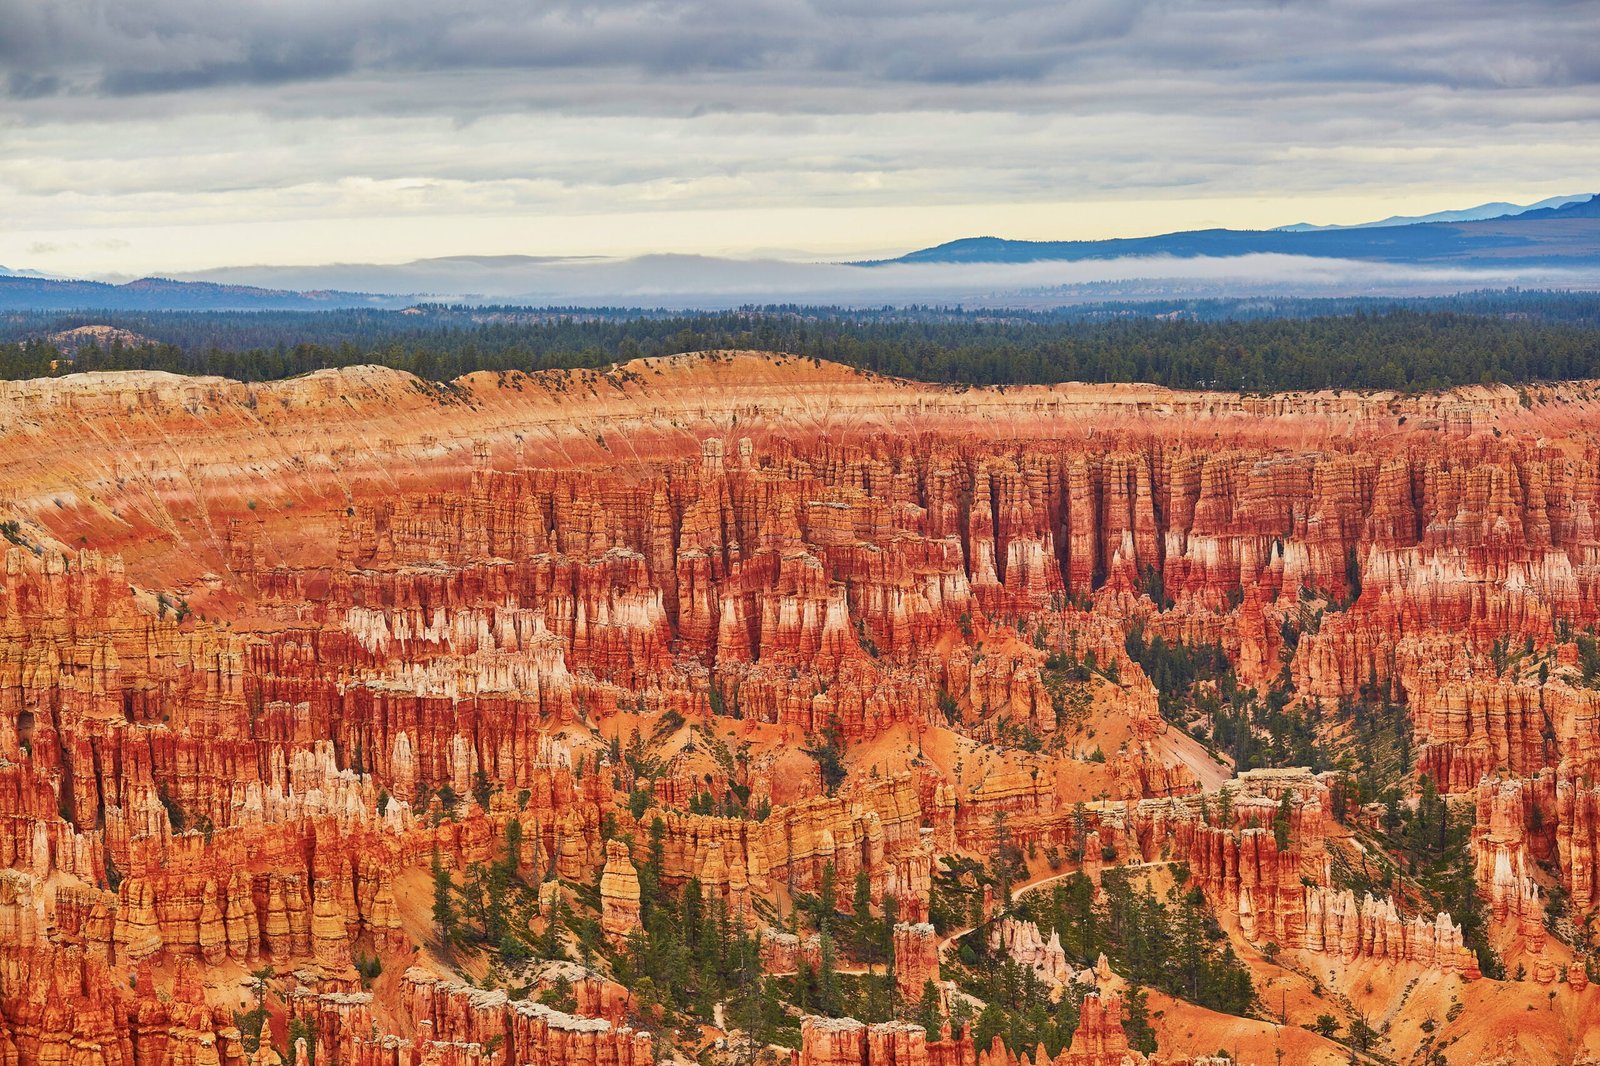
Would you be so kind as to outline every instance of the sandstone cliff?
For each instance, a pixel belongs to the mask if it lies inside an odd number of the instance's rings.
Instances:
[[[1545,899],[1555,885],[1579,916],[1598,905],[1600,707],[1577,642],[1600,618],[1600,480],[1589,389],[1563,386],[1526,408],[1508,388],[1409,398],[1357,394],[1244,397],[1139,387],[961,390],[890,381],[826,365],[743,354],[651,360],[605,373],[475,375],[442,388],[369,367],[262,385],[139,373],[0,385],[0,797],[0,1063],[245,1063],[234,1017],[242,975],[263,966],[307,975],[298,1009],[315,1018],[320,1062],[627,1065],[650,1057],[650,1037],[625,1025],[616,996],[575,1016],[461,988],[429,972],[426,869],[496,862],[511,822],[523,843],[517,871],[546,904],[597,886],[603,929],[617,942],[639,924],[640,882],[658,818],[661,884],[690,880],[754,928],[759,908],[865,875],[873,908],[894,901],[900,994],[913,999],[940,966],[926,918],[941,858],[991,855],[1004,834],[1041,876],[1044,855],[1082,853],[1081,865],[1183,862],[1238,942],[1456,980],[1475,971],[1454,918],[1334,887],[1328,780],[1288,771],[1239,774],[1228,825],[1214,800],[1232,771],[1160,713],[1157,690],[1123,647],[1128,626],[1222,646],[1244,685],[1288,684],[1328,705],[1380,688],[1402,704],[1415,733],[1415,772],[1474,802],[1473,865],[1497,932],[1565,1002],[1588,993],[1581,961],[1545,935]],[[981,1056],[918,1029],[820,1026],[800,1056],[967,1066]],[[1109,993],[1081,1028],[1073,1065],[1119,1055],[1120,1010]],[[1048,939],[1008,925],[995,934],[1006,951],[1039,972],[1066,975]],[[794,971],[810,937],[766,932],[766,969]],[[361,992],[355,963],[376,957],[405,981]],[[1064,650],[1096,668],[1073,680],[1050,657]],[[1282,847],[1271,826],[1287,793],[1291,815]],[[836,749],[845,780],[823,773]]]

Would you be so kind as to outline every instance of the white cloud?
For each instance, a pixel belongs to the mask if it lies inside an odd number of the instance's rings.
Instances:
[[[396,258],[492,249],[462,244],[492,219],[528,253],[575,253],[587,219],[600,251],[723,250],[777,245],[847,252],[913,246],[1008,225],[1011,236],[1084,237],[1206,225],[1341,221],[1586,190],[1599,168],[1600,5],[1469,0],[1270,2],[1250,0],[987,0],[982,5],[945,0],[619,0],[521,5],[495,0],[57,0],[0,0],[0,136],[0,254],[18,260],[20,242],[59,247],[37,266],[57,271],[183,269],[234,262]],[[129,248],[89,250],[98,235],[129,241]],[[938,219],[938,232],[909,231],[909,219]]]

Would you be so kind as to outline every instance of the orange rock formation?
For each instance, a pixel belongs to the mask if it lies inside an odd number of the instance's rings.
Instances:
[[[1122,647],[1127,626],[1222,645],[1246,685],[1280,677],[1326,704],[1380,687],[1408,708],[1417,765],[1448,795],[1475,794],[1474,865],[1494,920],[1566,997],[1587,996],[1583,967],[1544,938],[1544,898],[1555,883],[1580,915],[1600,904],[1600,707],[1570,638],[1600,620],[1600,471],[1587,386],[1549,388],[1528,406],[1503,387],[1410,398],[1348,393],[1253,397],[1133,387],[978,390],[916,385],[803,361],[740,353],[644,361],[608,372],[474,375],[441,388],[371,367],[260,385],[141,372],[0,383],[0,520],[7,521],[0,597],[0,1063],[246,1063],[234,1015],[241,976],[262,965],[301,974],[321,1063],[633,1066],[652,1052],[613,1004],[572,1016],[449,983],[426,966],[426,867],[494,861],[515,820],[525,881],[599,887],[604,932],[619,939],[639,924],[639,871],[659,817],[662,883],[691,879],[749,924],[763,902],[866,876],[875,908],[894,900],[900,993],[913,998],[939,969],[927,903],[940,856],[990,854],[1003,830],[1024,853],[1082,851],[1085,866],[1180,859],[1241,942],[1472,977],[1456,923],[1334,889],[1329,781],[1286,770],[1237,777],[1230,824],[1220,824],[1216,790],[1233,775],[1160,715],[1154,688]],[[802,1061],[959,1066],[1038,1054],[929,1039],[918,1027],[807,1023]],[[1121,1008],[1107,991],[1058,1063],[1121,1062]],[[1043,648],[1073,648],[1105,669],[1073,691],[1089,722],[1067,714]],[[643,773],[613,750],[680,720],[663,736],[660,772]],[[806,955],[805,938],[765,931],[766,969],[790,973]],[[1036,968],[1059,969],[1047,939],[1010,930],[1000,941]],[[831,734],[842,747],[849,777],[835,789],[810,755]],[[359,992],[354,962],[375,955],[403,980]],[[1291,792],[1287,845],[1270,827]]]

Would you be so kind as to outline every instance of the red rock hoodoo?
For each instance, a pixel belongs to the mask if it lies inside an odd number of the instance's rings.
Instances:
[[[617,964],[658,898],[694,887],[710,920],[756,938],[765,972],[815,975],[855,929],[885,928],[875,960],[838,959],[846,986],[885,980],[908,1006],[934,981],[944,1012],[982,1013],[961,988],[963,946],[1010,959],[1081,1003],[1075,1035],[1054,1054],[896,1022],[806,1017],[795,1057],[807,1066],[1067,1066],[1190,1062],[1237,1037],[1245,1059],[1341,1063],[1350,1049],[1315,1033],[1320,1016],[1384,1018],[1382,1054],[1403,1061],[1425,1046],[1490,1061],[1514,1024],[1521,1062],[1600,1054],[1586,927],[1600,901],[1600,708],[1591,633],[1600,621],[1600,457],[1590,385],[1467,389],[1416,398],[1354,392],[1253,397],[1132,386],[952,390],[751,352],[643,360],[608,372],[472,375],[439,389],[372,367],[259,385],[140,372],[0,384],[0,1065],[265,1066],[282,1059],[381,1066],[640,1066],[668,1039],[663,991],[629,989]],[[1281,1026],[1163,999],[1154,1056],[1129,1048],[1124,977],[1068,956],[1031,886],[1083,873],[1100,888],[1115,868],[1162,894],[1197,891]],[[1304,726],[1301,746],[1269,750],[1280,726],[1253,720],[1269,770],[1234,767],[1223,719],[1253,698]],[[1147,649],[1217,649],[1228,670],[1177,694]],[[514,925],[504,943],[471,948],[446,933],[435,900],[457,900],[463,920]],[[1010,857],[1013,894],[954,896],[962,871]],[[712,1057],[744,1046],[730,1005],[695,1031]],[[1477,888],[1445,906],[1426,863],[1457,860]],[[545,980],[513,949],[522,942],[587,968]],[[491,917],[486,899],[512,883],[528,903]],[[813,917],[827,884],[839,903],[828,932]]]

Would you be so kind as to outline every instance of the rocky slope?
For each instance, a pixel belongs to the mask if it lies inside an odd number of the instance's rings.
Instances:
[[[634,1065],[657,1055],[651,1014],[595,963],[557,1009],[500,988],[437,940],[429,869],[466,873],[520,840],[512,874],[540,903],[520,920],[534,937],[564,908],[591,915],[614,949],[639,930],[643,869],[670,890],[690,883],[762,938],[764,968],[783,974],[819,964],[809,931],[782,927],[798,898],[863,878],[872,908],[895,915],[893,980],[909,1002],[931,981],[954,1010],[929,912],[940,871],[1014,847],[1029,879],[1182,866],[1257,979],[1261,1020],[1246,1022],[1171,1000],[1152,1062],[1183,1063],[1239,1040],[1250,1057],[1343,1062],[1348,1050],[1306,1030],[1321,1014],[1373,1023],[1380,1052],[1402,1062],[1447,1047],[1450,1061],[1565,1062],[1600,1050],[1584,929],[1598,900],[1600,706],[1586,634],[1600,615],[1600,489],[1591,386],[1471,389],[1435,396],[1202,394],[1143,387],[938,389],[779,356],[724,353],[635,362],[606,373],[476,375],[441,386],[370,367],[262,385],[129,372],[0,385],[0,993],[0,1063],[331,1062]],[[1241,771],[1207,749],[1216,725],[1202,685],[1177,709],[1130,653],[1129,632],[1191,647],[1219,644],[1239,683],[1312,711],[1325,766]],[[1504,960],[1509,980],[1485,979],[1470,937],[1393,845],[1393,822],[1425,775],[1470,841],[1469,886],[1488,916],[1478,936]],[[795,1057],[813,1063],[1038,1063],[1042,1050],[834,1019],[806,1021]],[[1121,981],[1106,971],[1058,1064],[1123,1062]],[[1385,772],[1401,795],[1351,795],[1362,721],[1352,706],[1393,706],[1407,727]],[[997,949],[1065,988],[1085,986],[1049,935],[1011,923],[988,930]]]

